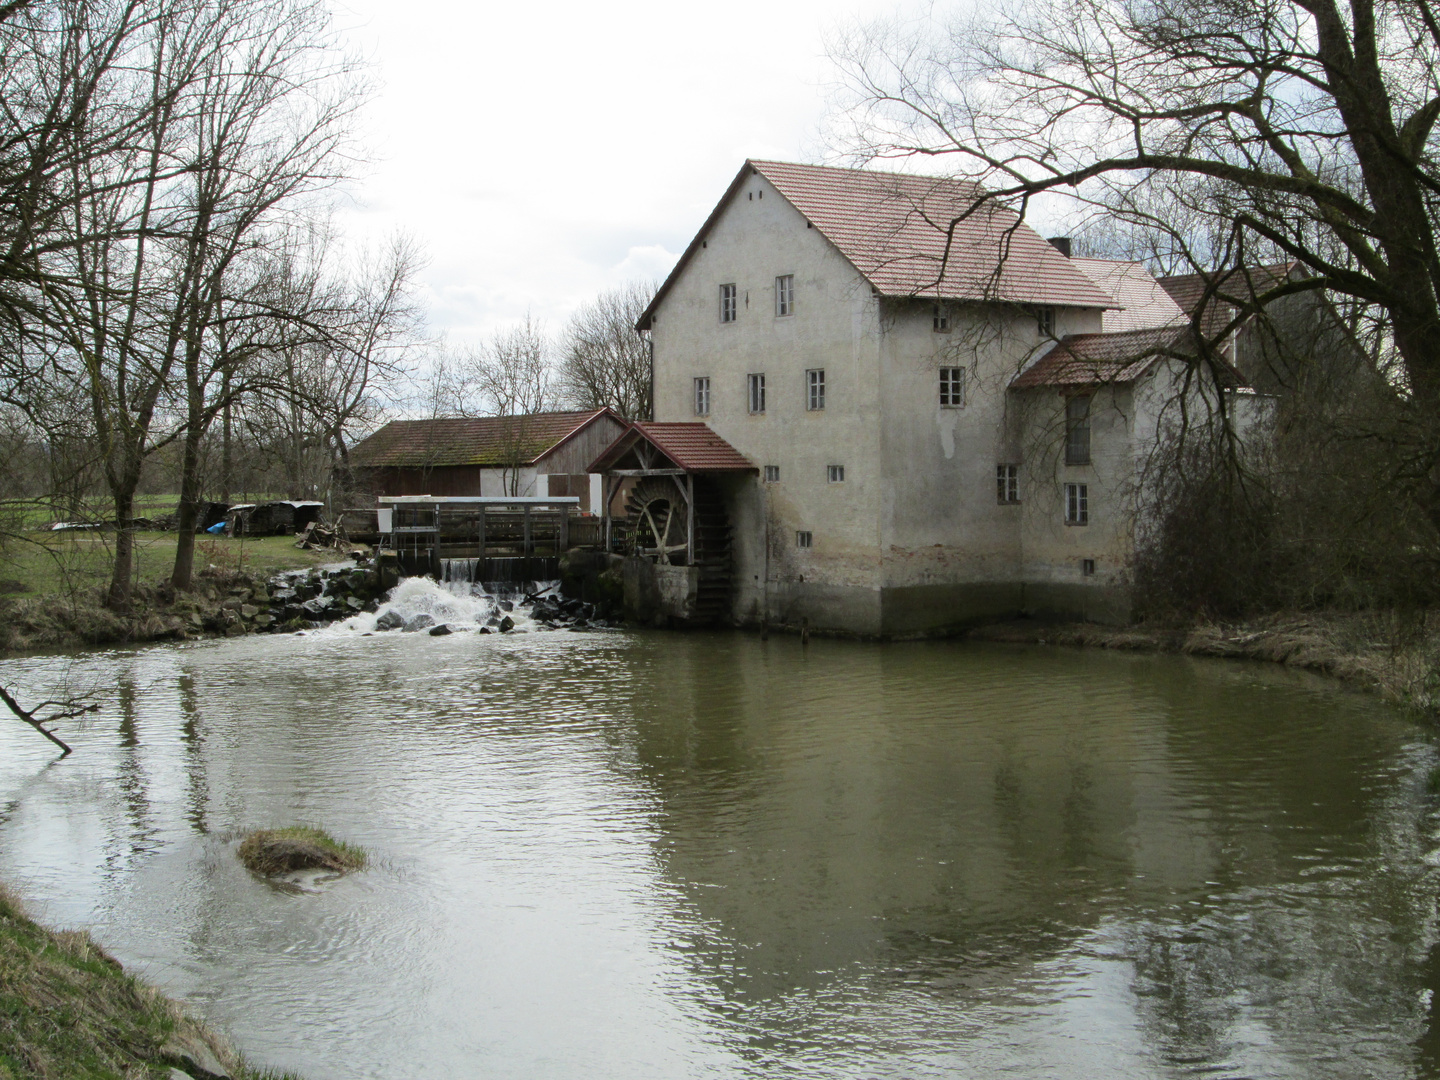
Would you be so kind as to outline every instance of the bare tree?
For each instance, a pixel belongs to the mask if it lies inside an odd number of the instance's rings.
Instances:
[[[1408,418],[1394,429],[1397,478],[1440,527],[1440,172],[1435,124],[1440,115],[1440,14],[1429,0],[1152,0],[1014,0],[960,15],[860,27],[834,44],[845,86],[835,131],[845,149],[861,157],[941,161],[987,186],[974,211],[996,199],[1021,205],[1050,192],[1134,224],[1168,263],[1206,271],[1219,291],[1229,270],[1269,260],[1295,260],[1307,269],[1258,291],[1239,287],[1228,298],[1238,321],[1291,293],[1322,289],[1349,301],[1357,324],[1369,320],[1372,357],[1395,390]]]
[[[633,282],[600,294],[594,302],[578,310],[566,325],[560,344],[559,388],[569,404],[585,409],[610,408],[629,420],[649,420],[653,414],[651,342],[634,328],[654,297],[659,285],[655,281]]]

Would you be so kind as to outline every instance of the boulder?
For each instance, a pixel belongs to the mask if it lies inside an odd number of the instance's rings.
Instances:
[[[403,627],[406,619],[397,612],[392,609],[384,612],[376,619],[376,629],[382,631],[389,631]]]
[[[436,621],[429,613],[421,612],[413,616],[405,622],[402,628],[402,632],[414,632],[434,626]]]
[[[433,627],[428,631],[431,636],[445,636],[454,633],[447,624],[440,624]]]
[[[514,621],[507,615],[499,621],[498,628],[501,633],[506,633],[513,629],[514,625]]]

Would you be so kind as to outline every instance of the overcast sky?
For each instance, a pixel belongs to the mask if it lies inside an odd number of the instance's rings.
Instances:
[[[372,61],[378,90],[365,115],[363,135],[374,156],[341,219],[347,235],[378,236],[400,229],[418,240],[431,260],[421,279],[434,327],[456,341],[473,340],[530,310],[555,329],[573,309],[604,288],[635,276],[664,276],[746,157],[818,161],[829,67],[823,55],[825,36],[842,18],[883,14],[891,4],[877,0],[732,0],[714,5],[633,0],[599,3],[337,0],[339,19],[352,43]]]

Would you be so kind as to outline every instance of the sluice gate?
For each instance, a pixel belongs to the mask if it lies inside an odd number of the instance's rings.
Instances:
[[[431,576],[438,580],[495,583],[518,583],[559,577],[559,557],[575,542],[584,542],[588,533],[598,533],[598,526],[579,517],[579,497],[471,497],[380,496],[377,516],[382,550],[392,552],[405,576]]]

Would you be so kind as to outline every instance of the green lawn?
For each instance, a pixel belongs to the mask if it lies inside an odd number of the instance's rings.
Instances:
[[[11,582],[19,582],[25,595],[72,595],[108,585],[112,573],[115,533],[98,531],[30,532],[7,542],[0,551],[0,577],[11,591],[20,592]],[[195,570],[197,574],[212,565],[223,570],[239,570],[263,574],[336,562],[344,557],[345,552],[295,549],[293,537],[242,538],[198,536],[196,540]],[[167,579],[173,567],[177,538],[175,532],[137,532],[136,537],[134,580],[149,585]]]

